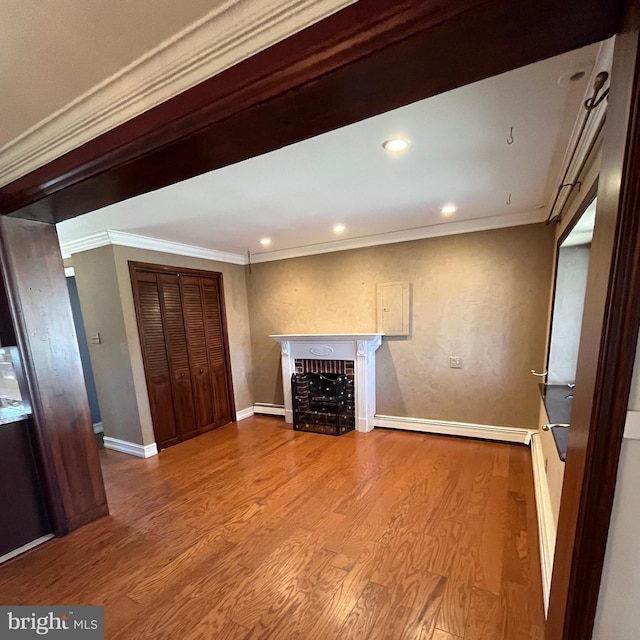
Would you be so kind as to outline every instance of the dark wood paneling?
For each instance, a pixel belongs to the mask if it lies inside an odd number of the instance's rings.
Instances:
[[[29,435],[30,421],[25,420],[0,426],[0,556],[12,551],[48,534],[52,531],[48,516],[43,493]]]
[[[0,258],[19,349],[33,411],[34,429],[34,442],[45,485],[55,531],[61,534],[108,513],[107,504],[89,408],[62,261],[55,227],[48,224],[3,216],[0,220]]]
[[[640,103],[639,20],[636,6],[627,29],[616,41],[598,196],[596,223],[592,245],[584,315],[558,529],[546,640],[583,640],[591,637],[597,603],[634,362],[640,315]]]
[[[618,25],[622,0],[522,0],[516,4],[511,0],[443,0],[419,1],[361,0],[317,24],[256,55],[0,189],[0,214],[18,211],[21,217],[51,221],[58,221],[221,167],[377,114],[610,36]]]

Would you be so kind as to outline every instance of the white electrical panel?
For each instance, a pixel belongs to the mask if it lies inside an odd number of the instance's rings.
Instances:
[[[377,302],[378,332],[384,333],[387,336],[408,336],[410,331],[410,282],[404,282],[381,283],[377,284]]]

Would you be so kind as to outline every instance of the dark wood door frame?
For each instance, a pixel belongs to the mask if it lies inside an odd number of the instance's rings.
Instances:
[[[593,251],[597,268],[591,269],[572,423],[581,425],[572,432],[561,510],[547,633],[547,640],[586,640],[591,634],[609,522],[640,317],[640,255],[637,208],[640,171],[640,137],[638,129],[637,30],[632,20],[637,0],[457,0],[400,0],[361,0],[347,8],[0,189],[0,213],[54,223],[218,167],[224,166],[429,96],[597,41],[624,30],[616,51]],[[627,27],[621,27],[625,3],[628,16]]]

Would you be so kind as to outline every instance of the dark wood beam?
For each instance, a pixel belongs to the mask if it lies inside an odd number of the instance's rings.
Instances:
[[[0,262],[32,409],[33,434],[56,533],[63,534],[108,513],[106,498],[88,404],[78,347],[56,230],[51,224],[3,216],[0,220]]]
[[[439,0],[421,1],[361,0],[349,7],[187,91],[18,180],[0,189],[0,212],[54,223],[223,166],[238,162],[400,106],[612,36],[620,21],[621,0],[518,0]]]

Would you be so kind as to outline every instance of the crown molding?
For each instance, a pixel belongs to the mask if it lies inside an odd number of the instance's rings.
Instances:
[[[74,254],[110,245],[123,246],[210,260],[226,263],[243,265],[247,263],[247,258],[243,255],[184,244],[120,231],[109,230],[89,235],[73,241],[60,243],[63,257],[69,257]]]
[[[111,243],[111,239],[109,235],[110,231],[104,231],[89,235],[74,241],[60,243],[60,247],[62,252],[63,258],[70,258],[73,254],[110,245]]]
[[[545,220],[545,213],[540,209],[528,212],[445,223],[424,227],[356,238],[334,241],[251,255],[251,263],[259,263],[374,246],[437,237],[539,223]],[[77,253],[109,245],[124,246],[233,264],[246,265],[248,261],[246,255],[201,247],[114,230],[107,230],[60,244],[63,257],[67,258]]]
[[[0,187],[7,184],[159,104],[349,5],[356,0],[229,0],[71,102],[1,148]]]
[[[550,196],[547,211],[550,211],[562,176],[567,168],[572,150],[577,142],[585,115],[584,102],[592,96],[595,78],[600,71],[607,71],[611,77],[611,69],[613,60],[614,38],[601,42],[594,66],[590,76],[580,108],[576,116],[571,135],[563,158],[558,177]],[[593,112],[588,121],[570,168],[574,170],[568,174],[567,182],[573,182],[580,179],[581,174],[587,162],[592,149],[604,124],[606,114],[607,100],[604,100]],[[556,205],[554,215],[562,212],[574,189],[563,189]]]
[[[545,221],[546,215],[542,208],[529,212],[450,222],[406,230],[342,240],[334,241],[275,251],[251,254],[251,263],[258,263],[334,252],[402,242],[496,229],[539,223]]]

